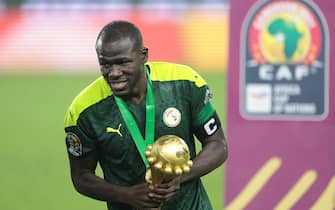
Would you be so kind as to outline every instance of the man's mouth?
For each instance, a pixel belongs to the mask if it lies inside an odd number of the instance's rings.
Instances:
[[[111,81],[110,83],[112,90],[116,91],[125,89],[125,87],[126,87],[128,83],[127,80],[113,80],[115,81]]]

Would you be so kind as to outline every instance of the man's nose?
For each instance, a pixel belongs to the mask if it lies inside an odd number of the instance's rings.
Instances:
[[[114,64],[110,66],[109,73],[108,75],[114,77],[121,76],[122,74],[122,70],[120,66],[121,65],[118,65]]]

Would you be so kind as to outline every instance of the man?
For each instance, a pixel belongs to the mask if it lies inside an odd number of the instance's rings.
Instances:
[[[76,97],[70,106],[65,117],[66,140],[70,163],[72,181],[77,191],[85,195],[98,200],[107,201],[108,210],[127,210],[155,208],[159,207],[163,210],[208,210],[212,208],[204,188],[201,182],[200,177],[210,172],[222,164],[227,159],[227,149],[224,135],[217,115],[210,101],[212,95],[202,77],[190,68],[186,66],[162,62],[148,62],[148,48],[144,47],[141,33],[137,27],[131,23],[124,21],[116,21],[106,25],[99,34],[96,43],[96,49],[102,76],[93,82]],[[148,165],[145,159],[143,150],[148,144],[152,144],[154,140],[165,135],[175,135],[184,139],[188,146],[193,164],[190,172],[177,177],[170,181],[151,187],[145,182],[145,175]],[[98,162],[104,172],[104,180],[94,174]],[[197,155],[195,149],[194,135],[201,141],[202,149]]]

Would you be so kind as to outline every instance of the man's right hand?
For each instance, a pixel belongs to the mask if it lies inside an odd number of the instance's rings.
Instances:
[[[143,183],[143,184],[134,185],[129,187],[126,187],[122,190],[124,190],[124,198],[123,202],[128,204],[136,208],[137,209],[142,209],[159,208],[161,204],[162,203],[158,201],[153,199],[148,196],[151,191],[147,183]]]

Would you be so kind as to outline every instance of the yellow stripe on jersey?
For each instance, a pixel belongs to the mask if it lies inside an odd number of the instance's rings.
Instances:
[[[87,108],[112,95],[111,89],[110,88],[102,76],[101,76],[82,91],[76,97],[70,106],[66,113],[64,123],[66,128],[67,127],[76,125],[80,114]],[[166,62],[148,62],[147,64],[149,65],[151,70],[150,74],[151,80],[156,81],[165,81],[182,80],[186,80],[194,82],[197,87],[201,87],[207,84],[206,83],[205,80],[196,72],[191,68],[187,66],[178,64],[174,64]]]
[[[151,70],[150,75],[152,81],[165,81],[182,80],[186,80],[194,82],[197,87],[201,87],[205,85],[206,85],[206,83],[204,79],[196,72],[191,68],[187,66],[178,64],[174,64],[166,62],[148,62],[147,64],[149,65]],[[164,72],[159,72],[159,71],[163,71]]]
[[[75,98],[66,113],[64,122],[65,126],[66,127],[73,126],[77,124],[77,121],[81,112],[82,112],[89,107],[95,104],[113,94],[110,88],[102,76],[101,76],[88,86],[79,93]]]

